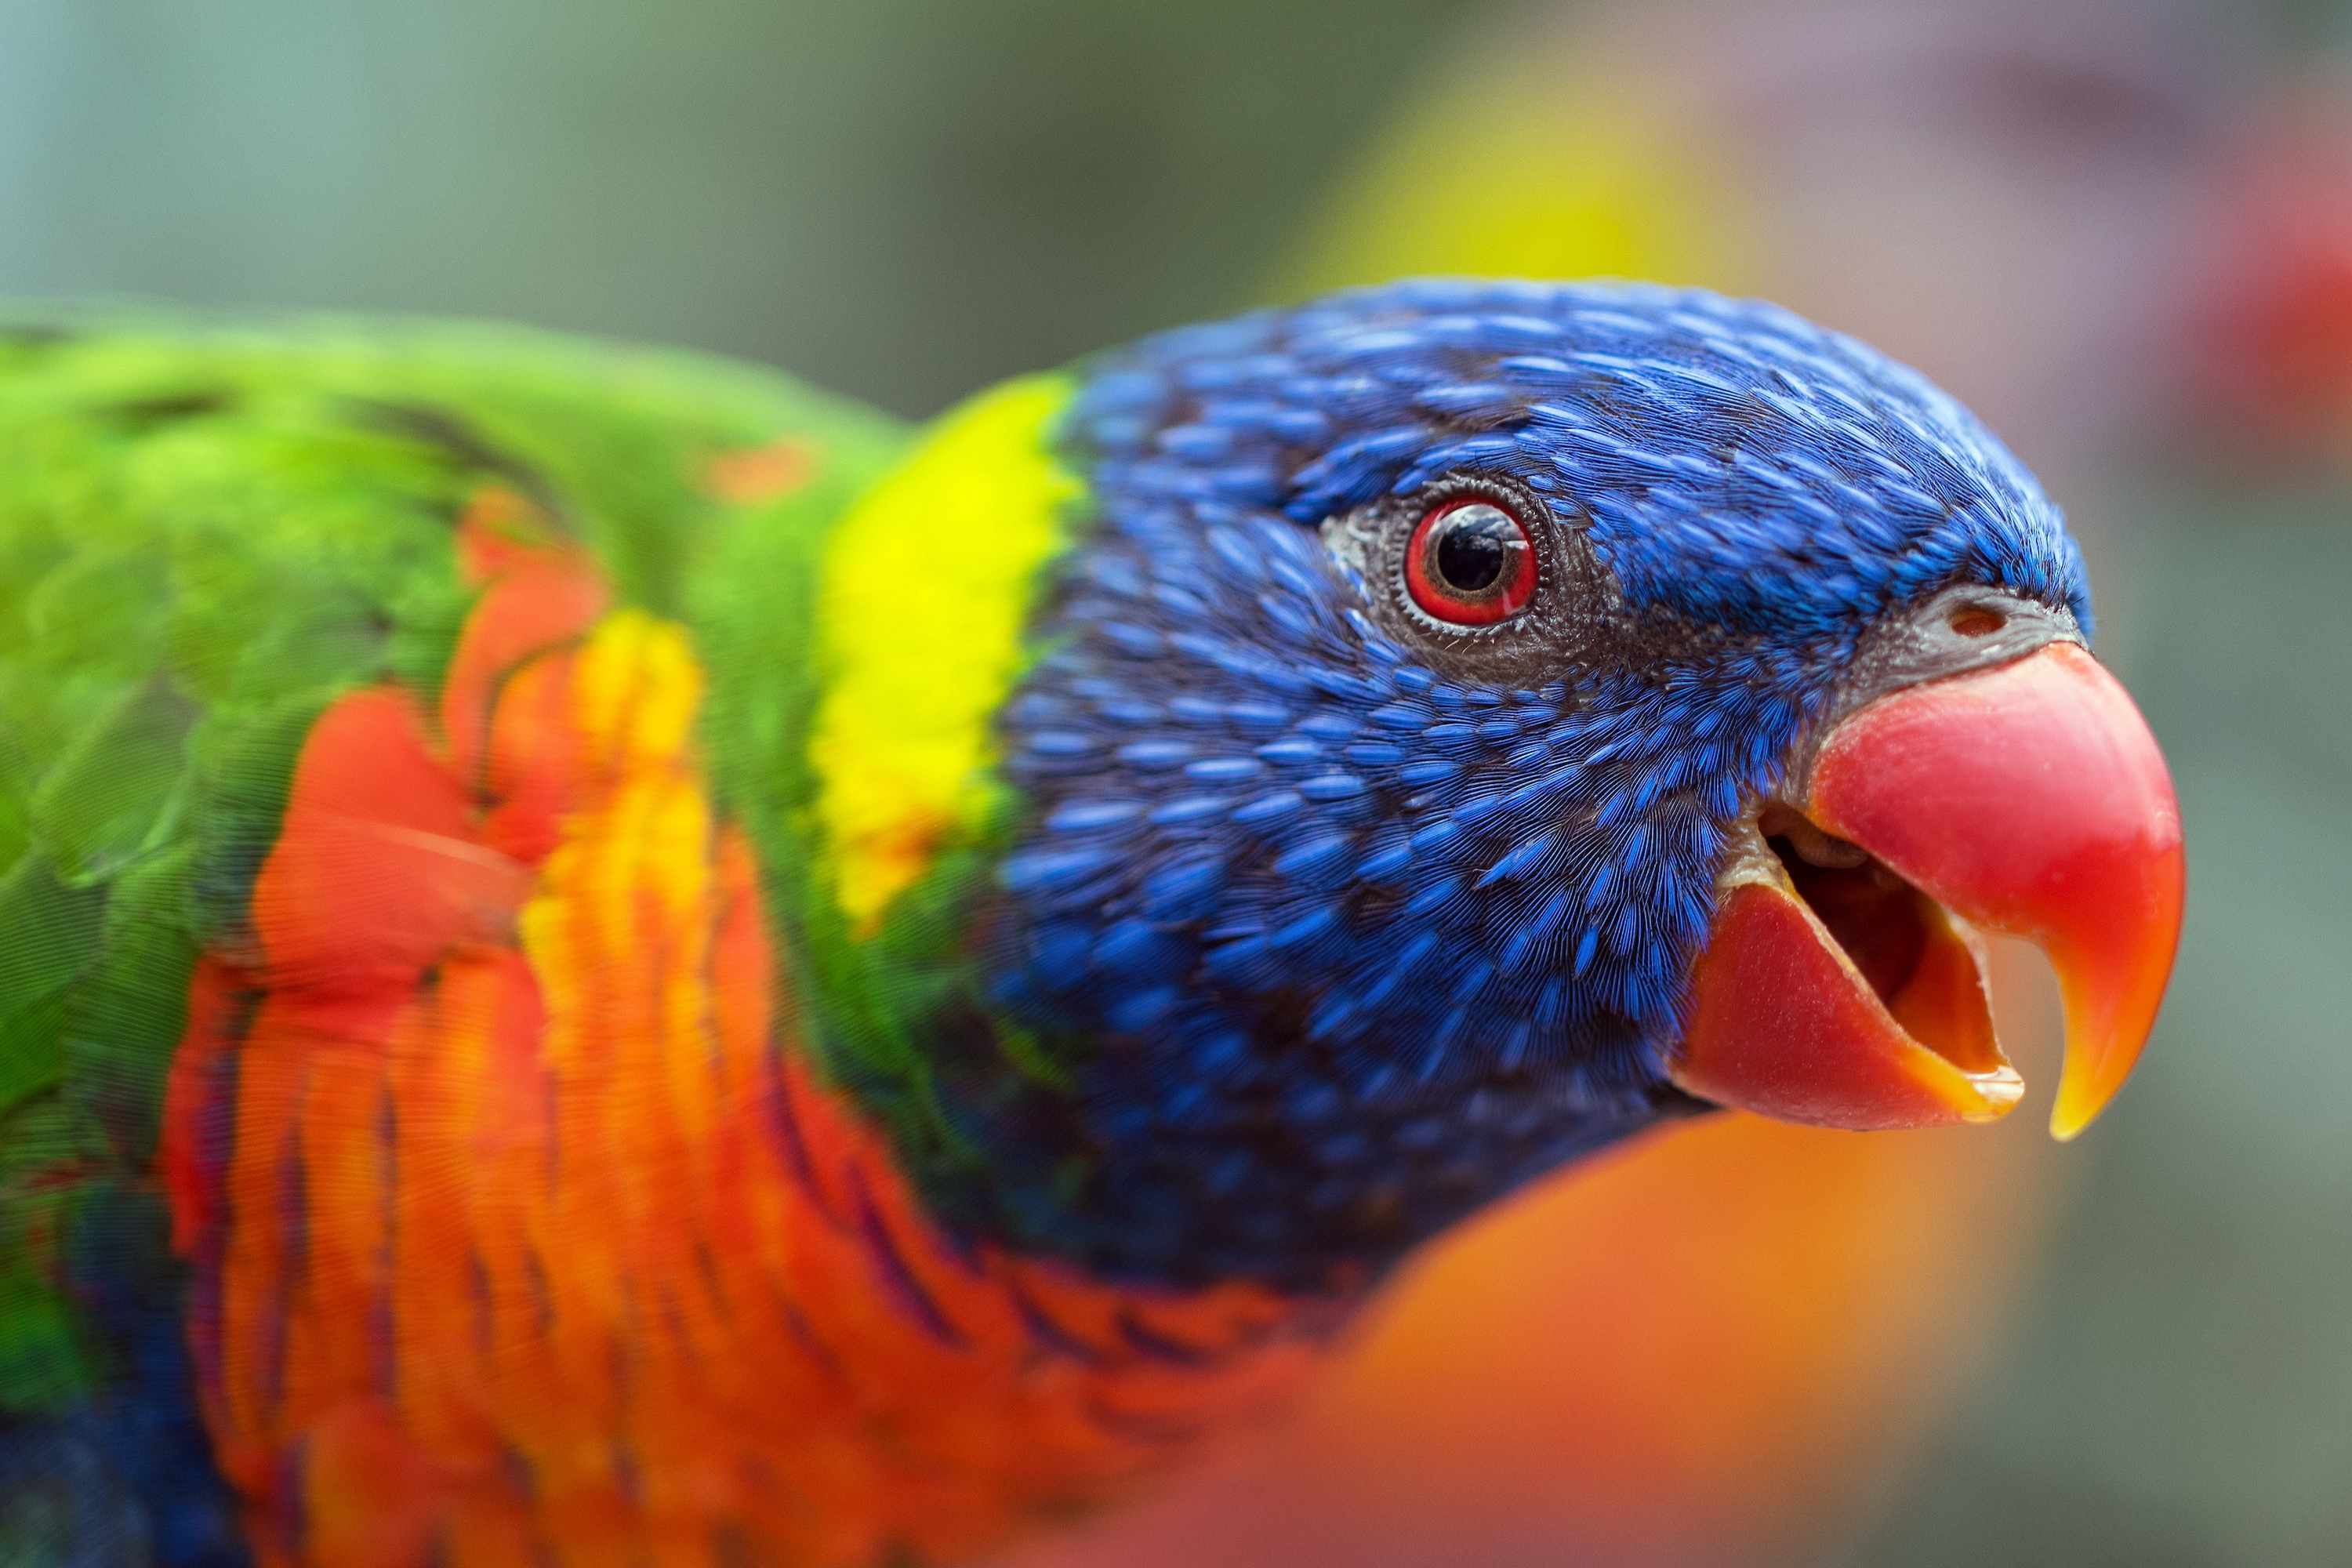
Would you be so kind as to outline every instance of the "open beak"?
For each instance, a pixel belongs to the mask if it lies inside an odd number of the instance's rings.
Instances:
[[[2185,865],[2177,799],[2155,740],[2122,687],[2078,644],[2054,641],[2017,660],[1906,687],[1862,706],[1822,738],[1797,800],[1768,803],[1750,815],[1726,873],[1707,947],[1698,959],[1674,1080],[1693,1095],[1784,1120],[1856,1129],[1918,1127],[1997,1119],[2019,1102],[2024,1083],[1998,1050],[1988,1002],[1977,926],[2032,940],[2044,950],[2059,977],[2066,1005],[2066,1058],[2051,1128],[2070,1139],[2094,1120],[2127,1076],[2154,1022],[2174,957],[2185,899]]]

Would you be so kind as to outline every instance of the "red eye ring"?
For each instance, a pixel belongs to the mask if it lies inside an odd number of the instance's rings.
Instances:
[[[1482,495],[1452,498],[1433,508],[1414,529],[1405,551],[1405,581],[1413,601],[1425,614],[1449,624],[1470,626],[1490,626],[1519,612],[1532,597],[1539,575],[1532,540],[1524,523],[1502,503]]]

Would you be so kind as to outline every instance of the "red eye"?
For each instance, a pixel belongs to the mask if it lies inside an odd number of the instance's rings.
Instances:
[[[1537,560],[1528,531],[1517,518],[1490,500],[1464,497],[1440,504],[1421,521],[1408,542],[1405,563],[1406,584],[1415,603],[1432,617],[1460,626],[1486,626],[1503,620],[1523,608],[1532,596],[1538,579]]]

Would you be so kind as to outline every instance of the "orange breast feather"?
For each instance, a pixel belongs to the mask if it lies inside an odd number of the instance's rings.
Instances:
[[[1291,1384],[1317,1355],[1299,1305],[1250,1287],[1162,1297],[1106,1288],[1055,1265],[954,1245],[933,1228],[877,1137],[812,1071],[778,978],[751,845],[716,811],[695,759],[701,673],[680,627],[613,608],[585,555],[549,538],[517,500],[491,491],[468,513],[460,556],[482,588],[435,710],[392,686],[350,692],[318,720],[299,762],[281,833],[253,889],[251,943],[204,962],[173,1080],[167,1151],[179,1244],[196,1269],[191,1330],[214,1442],[263,1565],[856,1563],[964,1555],[1033,1517],[1066,1510],[1161,1462],[1189,1436]]]

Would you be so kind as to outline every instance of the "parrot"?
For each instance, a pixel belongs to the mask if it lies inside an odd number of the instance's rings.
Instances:
[[[1273,301],[1403,274],[1629,275],[1769,297],[1867,340],[1934,377],[2011,440],[2055,494],[2097,568],[2138,568],[2147,505],[2128,481],[2186,433],[2157,423],[2178,377],[2168,350],[2189,313],[2168,284],[2210,226],[2217,144],[2244,121],[2231,73],[2179,68],[2213,54],[2189,15],[2112,16],[2112,7],[1655,0],[1641,5],[1551,5],[1465,26],[1382,115],[1260,289]],[[1690,1568],[1838,1557],[1856,1522],[1973,1489],[1915,1454],[1964,1416],[1961,1397],[2033,1297],[2082,1164],[2014,1124],[1991,1136],[1870,1138],[1735,1114],[1688,1123],[1545,1183],[1418,1257],[1343,1359],[1274,1435],[1217,1457],[1144,1508],[1105,1518],[1034,1566],[1493,1564],[1560,1561]],[[2004,1045],[2032,1079],[2037,1051],[2055,1056],[2057,1010],[2036,953],[1996,942],[1991,973]],[[2131,658],[2136,597],[2103,605],[2102,655]]]
[[[1296,1393],[1405,1258],[1538,1177],[1714,1107],[1855,1131],[1993,1121],[2024,1092],[1990,1028],[1982,931],[2041,943],[2065,989],[2068,1044],[2051,1129],[2074,1137],[2120,1089],[2159,1007],[2186,896],[2179,816],[2160,752],[2121,684],[2095,659],[2082,557],[2036,480],[1964,407],[1912,370],[1774,305],[1658,285],[1418,278],[1181,328],[983,392],[918,430],[755,367],[495,326],[89,312],[29,316],[0,333],[0,1544],[35,1564],[953,1563],[1117,1500]]]

